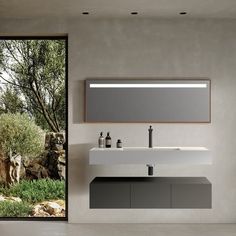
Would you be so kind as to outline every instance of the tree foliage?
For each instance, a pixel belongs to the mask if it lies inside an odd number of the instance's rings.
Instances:
[[[24,105],[23,101],[20,98],[18,93],[14,88],[10,88],[10,86],[8,86],[5,90],[0,97],[0,114],[5,113],[9,113],[7,112],[14,113],[23,113],[25,112]]]
[[[0,115],[0,148],[6,155],[11,151],[20,155],[23,156],[31,155],[34,156],[42,152],[44,145],[44,134],[40,127],[36,125],[34,121],[29,118],[27,114],[20,114],[18,113],[16,114],[7,113]]]
[[[26,111],[29,115],[34,117],[37,124],[43,128],[51,131],[58,132],[65,128],[65,46],[65,40],[2,40],[0,43],[0,51],[3,55],[2,59],[0,75],[4,88],[2,102],[6,105],[1,107],[3,112],[22,112]],[[15,94],[18,94],[18,101],[16,98]],[[25,104],[23,107],[21,103]]]

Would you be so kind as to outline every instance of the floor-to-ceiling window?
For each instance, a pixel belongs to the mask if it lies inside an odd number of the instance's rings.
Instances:
[[[68,50],[67,37],[0,37],[0,218],[23,219],[40,219],[63,220],[67,220],[67,139],[68,135],[67,114],[67,85],[68,65],[67,54]]]

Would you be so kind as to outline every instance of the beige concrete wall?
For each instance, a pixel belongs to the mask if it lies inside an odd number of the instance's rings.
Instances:
[[[65,21],[61,19],[49,19],[31,20],[9,20],[0,22],[0,34],[45,34],[68,33],[69,37],[69,156],[69,222],[117,222],[132,223],[141,222],[154,223],[189,222],[193,223],[224,222],[236,222],[236,140],[235,136],[236,112],[236,39],[236,20],[180,20],[136,19],[103,19],[86,20],[76,19]],[[205,146],[212,150],[213,164],[209,166],[176,167],[164,166],[156,166],[155,171],[158,176],[205,176],[213,183],[213,208],[208,210],[188,209],[145,209],[131,210],[127,209],[89,210],[89,182],[96,176],[145,176],[148,169],[144,166],[88,166],[88,150],[97,144],[98,132],[103,131],[110,131],[114,143],[117,138],[121,138],[126,146],[145,146],[148,142],[148,124],[87,124],[82,122],[83,112],[83,80],[89,77],[137,77],[166,77],[170,76],[179,77],[183,76],[192,77],[209,77],[212,82],[212,124],[154,124],[154,145],[169,146]]]

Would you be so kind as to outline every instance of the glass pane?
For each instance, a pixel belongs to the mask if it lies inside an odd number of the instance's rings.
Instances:
[[[66,187],[67,149],[67,121],[66,117],[67,101],[66,95],[67,49],[67,38],[42,38],[13,37],[0,39],[0,217],[42,217],[45,219],[53,217],[65,219],[67,215],[66,203],[67,195]]]

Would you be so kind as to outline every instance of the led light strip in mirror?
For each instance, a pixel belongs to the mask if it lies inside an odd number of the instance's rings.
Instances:
[[[114,84],[116,83],[112,84],[104,83],[102,84],[90,84],[89,87],[92,88],[207,88],[207,84],[206,83],[202,83],[184,84],[185,83],[179,84],[154,84],[156,83],[152,84]]]

